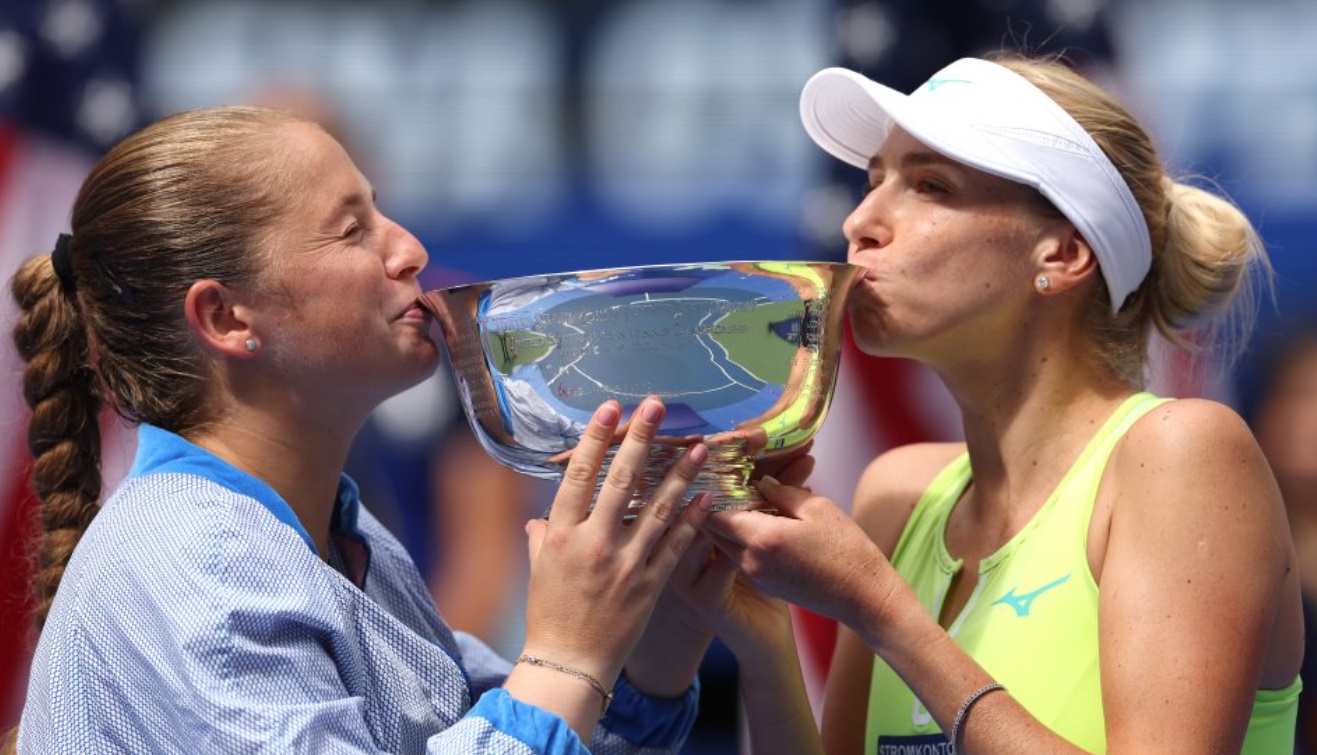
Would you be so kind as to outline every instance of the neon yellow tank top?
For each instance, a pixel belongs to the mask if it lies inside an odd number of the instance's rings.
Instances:
[[[1004,547],[980,561],[978,582],[965,607],[947,632],[1044,725],[1090,753],[1106,753],[1098,652],[1098,589],[1087,563],[1087,533],[1099,483],[1111,451],[1137,419],[1167,400],[1142,392],[1125,401],[1100,428],[1039,512]],[[961,455],[934,479],[914,509],[894,552],[892,562],[934,617],[939,615],[952,579],[962,565],[944,547],[947,517],[972,480],[968,456]],[[872,755],[909,755],[952,752],[938,725],[905,683],[882,660],[876,657],[870,691],[865,753]],[[1242,755],[1291,753],[1293,746],[1300,681],[1297,677],[1288,688],[1258,691]]]

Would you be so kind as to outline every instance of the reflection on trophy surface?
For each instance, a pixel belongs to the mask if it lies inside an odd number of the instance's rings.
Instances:
[[[843,303],[862,267],[830,262],[754,261],[645,266],[524,277],[438,289],[423,296],[440,326],[450,365],[470,424],[487,451],[509,467],[538,477],[559,479],[594,410],[609,397],[621,403],[624,421],[646,395],[660,395],[668,409],[635,498],[638,506],[689,444],[702,438],[709,447],[709,459],[690,492],[712,491],[715,509],[750,508],[764,501],[748,481],[755,459],[792,452],[812,438],[823,422],[835,384],[845,312]]]

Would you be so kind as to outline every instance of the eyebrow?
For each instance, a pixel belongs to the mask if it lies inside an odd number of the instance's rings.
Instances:
[[[964,165],[932,150],[924,150],[905,153],[900,162],[902,166],[909,167],[928,166],[926,165],[942,166],[963,169]],[[885,165],[880,155],[875,155],[870,158],[868,165],[868,170],[884,169]]]
[[[338,208],[350,208],[364,205],[367,201],[364,195],[360,191],[354,190],[339,201]],[[370,202],[374,203],[377,199],[377,191],[371,186],[369,194]]]
[[[354,190],[338,201],[328,218],[328,222],[332,224],[345,214],[355,209],[367,206],[368,202],[364,194],[358,190]],[[377,198],[377,191],[371,186],[369,202],[374,203]]]

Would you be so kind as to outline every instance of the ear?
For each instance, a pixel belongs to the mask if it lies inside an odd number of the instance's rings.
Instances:
[[[1074,288],[1098,272],[1097,258],[1089,244],[1072,224],[1065,222],[1058,225],[1055,230],[1044,235],[1036,251],[1036,266],[1035,275],[1045,275],[1051,283],[1047,291],[1054,294]]]
[[[253,334],[244,307],[238,303],[235,293],[220,282],[208,279],[195,282],[189,289],[184,302],[185,316],[189,325],[205,347],[232,358],[251,359],[255,355],[245,347],[245,343]]]

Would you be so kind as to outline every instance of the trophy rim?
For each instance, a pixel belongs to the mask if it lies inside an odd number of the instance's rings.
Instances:
[[[846,261],[811,259],[768,259],[760,258],[689,262],[640,264],[527,274],[460,283],[426,289],[422,294],[455,292],[470,288],[523,281],[541,280],[547,278],[569,278],[590,275],[601,275],[641,270],[675,270],[713,268],[729,268],[736,265],[775,264],[790,264],[824,266],[842,268],[863,268],[864,266]]]

